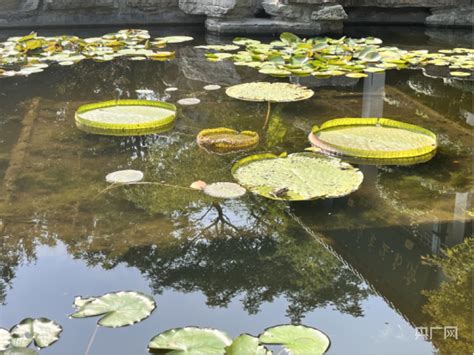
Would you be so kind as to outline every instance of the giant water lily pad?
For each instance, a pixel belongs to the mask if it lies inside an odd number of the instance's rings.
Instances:
[[[12,337],[11,340],[11,346],[14,348],[27,348],[33,341],[37,347],[42,348],[49,346],[58,340],[59,336],[62,331],[62,327],[58,324],[46,318],[40,318],[36,319],[29,318],[22,320],[22,321],[11,329],[10,333]]]
[[[121,292],[109,293],[99,297],[84,298],[78,297],[74,300],[74,305],[76,312],[71,315],[74,318],[81,318],[97,316],[103,316],[99,319],[98,324],[105,327],[116,328],[131,325],[141,321],[149,316],[156,307],[156,303],[152,297],[138,292],[122,291]]]
[[[159,351],[169,355],[188,354],[211,354],[215,355],[220,354],[224,355],[226,346],[231,345],[232,341],[227,334],[218,330],[208,328],[186,327],[167,330],[151,339],[148,346],[150,351]]]
[[[229,87],[226,91],[226,94],[230,97],[246,101],[263,102],[293,102],[308,99],[314,95],[313,91],[303,86],[293,84],[276,82],[275,83],[265,82],[253,82],[251,83],[241,84]]]
[[[310,141],[312,145],[329,153],[370,160],[385,162],[392,160],[395,164],[399,161],[414,162],[412,163],[427,161],[433,157],[437,148],[437,138],[433,132],[415,125],[384,118],[343,118],[327,121],[320,127],[314,127],[309,136]]]
[[[121,136],[144,135],[162,132],[171,129],[176,116],[176,107],[169,103],[156,101],[142,100],[116,100],[84,105],[77,110],[75,118],[76,124],[78,128],[89,133],[105,135]]]
[[[330,340],[326,335],[317,329],[301,325],[281,325],[266,329],[259,337],[260,343],[276,345],[281,345],[292,355],[304,355],[311,354],[313,355],[322,354],[326,352],[330,345]]]
[[[309,153],[297,153],[281,157],[271,154],[257,154],[239,160],[232,168],[232,173],[235,179],[243,186],[255,193],[271,199],[294,201],[341,197],[349,194],[358,189],[363,179],[363,174],[357,169],[346,163],[340,161],[339,159],[321,156]]]
[[[245,131],[239,132],[235,130],[223,127],[208,129],[201,130],[197,136],[197,142],[199,146],[212,153],[223,154],[241,151],[255,148],[259,142],[259,134],[253,131]]]

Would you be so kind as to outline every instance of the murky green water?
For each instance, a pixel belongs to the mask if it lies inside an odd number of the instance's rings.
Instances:
[[[9,328],[25,317],[44,316],[58,321],[65,329],[59,342],[41,352],[45,354],[83,354],[95,327],[96,319],[68,319],[75,295],[91,296],[117,290],[139,290],[154,295],[158,308],[148,320],[134,326],[118,329],[100,328],[89,354],[147,354],[146,346],[151,336],[170,328],[190,325],[220,328],[234,337],[243,332],[258,334],[267,326],[298,321],[322,329],[331,339],[330,354],[430,354],[437,349],[449,351],[441,331],[436,330],[431,341],[414,336],[416,327],[455,326],[472,331],[472,316],[460,320],[461,324],[447,324],[451,319],[431,318],[422,308],[429,302],[421,290],[438,290],[445,276],[438,270],[422,263],[421,256],[439,253],[441,246],[455,246],[472,234],[472,158],[473,140],[472,83],[426,77],[421,71],[392,71],[363,78],[298,79],[315,91],[314,97],[304,102],[276,105],[267,131],[262,131],[266,105],[228,99],[223,90],[205,91],[202,87],[209,84],[229,85],[268,78],[248,68],[235,67],[229,62],[209,63],[193,46],[197,44],[229,42],[184,28],[173,32],[154,28],[151,35],[174,33],[194,36],[197,41],[176,46],[177,58],[168,62],[135,62],[120,60],[109,63],[82,62],[72,67],[53,67],[40,74],[0,80],[0,174],[2,178],[0,212],[0,327]],[[347,198],[286,205],[247,194],[243,199],[216,202],[196,192],[152,186],[135,186],[98,193],[106,187],[105,174],[129,167],[144,171],[147,180],[186,186],[196,180],[231,181],[230,165],[243,154],[220,156],[206,154],[197,147],[194,136],[203,128],[224,126],[242,130],[257,130],[265,140],[256,151],[296,152],[308,146],[307,135],[312,125],[337,117],[370,117],[379,115],[421,125],[439,134],[440,150],[431,162],[411,167],[389,167],[359,166],[366,176],[362,188]],[[116,88],[122,89],[125,98],[159,99],[173,103],[182,98],[197,97],[202,103],[180,108],[176,127],[168,133],[138,138],[100,137],[81,132],[74,126],[74,111],[83,103],[112,99]],[[390,45],[435,49],[468,46],[469,36],[448,32],[427,36],[420,30],[411,30],[412,36],[402,40],[396,30],[356,28],[347,30],[352,37],[376,33]],[[111,29],[68,30],[42,32],[100,35]],[[472,335],[460,333],[458,341],[467,349]],[[448,310],[463,313],[453,301]],[[178,87],[177,92],[165,92],[166,87]],[[472,300],[472,290],[460,290]],[[0,39],[14,33],[0,32]]]

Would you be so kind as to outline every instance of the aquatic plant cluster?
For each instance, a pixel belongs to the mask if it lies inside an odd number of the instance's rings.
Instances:
[[[64,36],[48,37],[38,36],[35,32],[23,37],[11,37],[4,42],[0,43],[0,77],[23,76],[41,72],[52,64],[64,66],[73,65],[87,59],[102,62],[110,61],[117,58],[125,57],[131,60],[167,60],[174,57],[175,52],[162,50],[168,44],[179,43],[194,40],[188,36],[175,36],[152,38],[147,30],[133,29],[127,29],[114,33],[106,34],[100,37],[85,38],[83,39],[76,36]]]
[[[352,78],[360,78],[367,77],[369,73],[379,73],[389,69],[406,69],[421,68],[431,66],[446,67],[449,71],[449,75],[455,78],[471,78],[474,67],[474,49],[462,48],[444,49],[431,53],[427,50],[405,50],[395,47],[381,46],[383,42],[378,38],[370,37],[357,39],[345,37],[337,39],[326,37],[319,37],[303,39],[291,33],[282,33],[279,40],[268,43],[262,43],[257,40],[246,38],[237,38],[233,40],[234,45],[220,45],[199,46],[195,48],[204,48],[212,51],[205,54],[208,60],[215,62],[228,59],[233,61],[236,66],[245,66],[257,69],[260,73],[278,77],[301,76],[313,76],[317,78],[326,78],[343,75]]]
[[[279,345],[292,354],[323,354],[329,347],[330,341],[327,335],[317,329],[301,325],[279,325],[265,329],[258,337],[247,334],[242,334],[233,339],[224,332],[216,329],[194,327],[176,328],[167,330],[153,337],[148,344],[149,351],[170,354],[209,354],[246,355],[250,354],[271,355],[272,353],[264,345]],[[111,328],[116,328],[130,326],[148,318],[156,308],[156,303],[151,296],[139,292],[129,291],[120,291],[96,297],[76,297],[73,304],[75,311],[70,318],[100,317],[96,325]],[[60,325],[46,318],[32,319],[28,318],[23,320],[9,331],[0,327],[0,350],[1,354],[33,355],[38,353],[29,347],[32,343],[40,349],[47,347],[58,341],[63,330]],[[87,355],[94,338],[93,337],[86,351]]]

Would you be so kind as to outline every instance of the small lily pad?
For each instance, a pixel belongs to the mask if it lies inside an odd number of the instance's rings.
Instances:
[[[232,168],[232,174],[239,183],[250,191],[268,198],[277,200],[296,201],[341,197],[349,194],[358,189],[363,179],[363,174],[357,169],[346,163],[342,162],[338,159],[307,153],[296,153],[286,156],[277,156],[273,154],[258,154],[246,157],[236,162]]]
[[[266,329],[259,337],[260,343],[276,345],[281,345],[292,355],[306,355],[310,354],[315,355],[320,354],[324,354],[330,346],[330,340],[326,335],[317,329],[301,325],[281,325]]]
[[[173,44],[177,43],[181,43],[190,41],[194,40],[194,38],[189,36],[166,36],[168,37],[164,37],[156,38],[155,40],[160,42],[163,41],[167,43]]]
[[[450,75],[454,77],[470,77],[471,75],[471,73],[459,71],[454,71],[450,72]]]
[[[259,345],[259,339],[255,337],[248,334],[242,334],[235,338],[230,346],[226,347],[226,355],[271,355],[272,353],[267,349],[263,346]]]
[[[230,337],[225,333],[215,329],[191,327],[184,328],[177,328],[168,330],[158,335],[151,339],[148,346],[150,351],[157,351],[164,352],[168,354],[178,355],[193,354],[224,354],[227,346],[231,345],[232,341]]]
[[[193,182],[190,186],[190,188],[197,190],[203,190],[207,185],[207,183],[201,180],[200,180]]]
[[[246,194],[246,189],[238,184],[230,182],[218,182],[216,183],[208,184],[204,187],[202,191],[207,195],[212,197],[226,199],[231,199],[238,198]]]
[[[59,336],[62,331],[62,327],[58,324],[46,318],[40,318],[36,319],[28,318],[23,320],[17,325],[12,328],[10,332],[11,336],[11,347],[26,348],[33,342],[37,347],[42,348],[47,347],[59,340]]]
[[[201,102],[200,99],[196,98],[184,98],[177,101],[177,102],[179,105],[186,106],[196,105],[200,103]]]
[[[125,291],[109,293],[102,296],[87,298],[76,297],[74,304],[76,311],[70,316],[74,318],[82,318],[98,316],[103,316],[98,320],[98,325],[113,328],[128,326],[137,323],[150,316],[156,307],[156,303],[152,297],[139,292]]]
[[[224,154],[247,150],[254,148],[259,144],[259,134],[253,131],[245,131],[239,132],[235,130],[223,127],[218,128],[208,129],[201,130],[197,136],[197,141],[198,145],[206,150],[206,151],[219,154]]]
[[[218,90],[222,87],[219,85],[207,85],[203,87],[205,89],[203,90],[210,91]]]
[[[142,181],[144,177],[144,176],[143,172],[136,170],[122,170],[110,173],[106,176],[106,180],[108,183],[123,184],[127,184]]]

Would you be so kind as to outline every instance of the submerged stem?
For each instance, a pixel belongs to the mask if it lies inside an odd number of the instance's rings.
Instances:
[[[268,106],[267,107],[267,111],[265,121],[263,128],[264,129],[266,129],[271,113],[271,102],[269,101],[267,101]]]
[[[97,332],[99,328],[99,325],[96,325],[95,329],[91,337],[87,347],[86,350],[85,355],[88,355],[92,345],[95,339]]]

